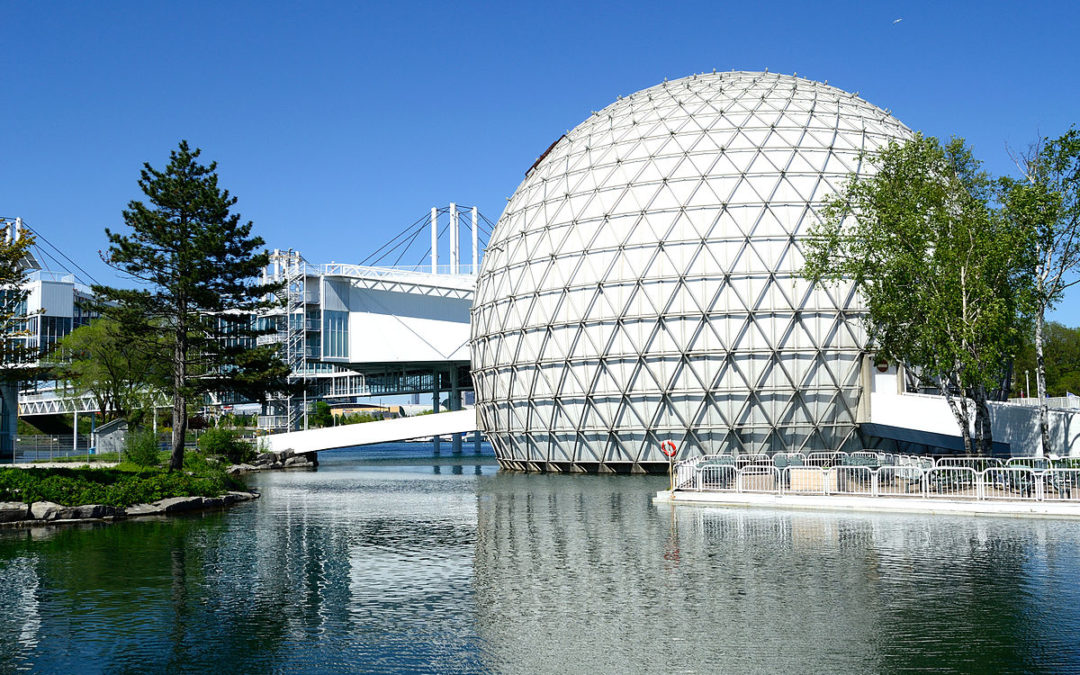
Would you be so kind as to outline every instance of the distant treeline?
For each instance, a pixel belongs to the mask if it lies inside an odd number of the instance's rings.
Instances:
[[[1048,395],[1052,397],[1060,397],[1070,393],[1080,395],[1080,328],[1071,328],[1055,322],[1048,322],[1046,326],[1045,353],[1045,361]],[[1026,371],[1030,371],[1031,396],[1036,396],[1035,369],[1035,350],[1033,342],[1029,340],[1023,347],[1014,365],[1013,377],[1012,396],[1019,397],[1025,393],[1027,384]]]

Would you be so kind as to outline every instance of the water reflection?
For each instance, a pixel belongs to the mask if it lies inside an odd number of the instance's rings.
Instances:
[[[767,511],[653,507],[647,501],[655,480],[634,477],[588,478],[499,475],[479,483],[476,570],[478,630],[489,649],[492,667],[508,670],[558,669],[612,671],[630,663],[641,671],[732,671],[885,672],[918,668],[958,672],[1014,670],[1055,672],[1079,666],[1080,650],[1066,635],[1077,635],[1079,594],[1069,577],[1077,572],[1078,534],[1074,523],[1032,520],[975,520],[949,517],[806,514]]]
[[[411,450],[383,455],[326,455],[318,472],[266,474],[254,478],[265,497],[228,513],[99,527],[0,533],[0,671],[30,669],[41,672],[161,672],[219,670],[226,672],[448,672],[893,671],[923,668],[945,671],[1010,670],[1060,672],[1080,665],[1074,637],[1080,627],[1080,592],[1076,589],[1080,535],[1073,523],[907,516],[854,516],[654,507],[649,499],[665,478],[497,474],[491,457],[433,457]]]

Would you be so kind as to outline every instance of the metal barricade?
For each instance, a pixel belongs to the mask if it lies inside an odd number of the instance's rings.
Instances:
[[[759,465],[749,465],[737,471],[737,480],[738,492],[747,493],[780,493],[780,479],[779,472],[775,467]]]
[[[805,466],[796,466],[785,468],[782,475],[783,481],[783,492],[790,494],[807,494],[826,495],[828,484],[831,474],[830,470],[821,467]]]
[[[674,470],[675,478],[674,485],[675,489],[695,489],[696,467],[707,458],[697,458],[683,460],[675,464]]]
[[[980,485],[979,474],[973,469],[965,467],[937,467],[927,471],[925,475],[925,496],[929,498],[937,498],[971,500],[980,498]]]
[[[740,469],[747,466],[755,465],[772,466],[772,460],[767,454],[745,454],[736,456],[736,467]]]
[[[1002,466],[988,468],[981,472],[981,498],[987,500],[1028,501],[1035,501],[1042,498],[1042,488],[1040,474],[1033,469],[1021,466],[1006,467]]]
[[[1003,467],[1005,466],[1001,459],[995,458],[962,456],[964,457],[943,457],[936,459],[935,466],[940,467],[962,467],[971,468],[979,472],[992,468]]]
[[[1050,461],[1044,457],[1028,456],[1030,457],[1013,457],[1008,459],[1006,463],[1006,467],[1025,467],[1041,471],[1051,468]]]
[[[902,497],[919,497],[923,496],[924,475],[925,471],[921,468],[914,464],[887,466],[879,468],[876,474],[877,484],[877,496]]]
[[[940,457],[937,466],[927,457],[864,452],[858,453],[812,453],[806,456],[796,453],[778,453],[771,458],[762,454],[706,456],[678,462],[675,466],[676,489],[706,491],[734,491],[747,493],[892,497],[922,497],[932,499],[970,500],[1080,502],[1080,468],[1037,468],[1051,461],[1041,457],[1012,458],[1007,463],[995,458],[973,457]],[[840,461],[859,462],[872,457],[879,461],[880,467],[837,465]],[[796,459],[802,464],[792,464]]]
[[[842,466],[832,468],[828,489],[830,494],[847,495],[874,496],[874,472],[867,466]]]
[[[1080,501],[1080,469],[1066,468],[1055,468],[1043,472],[1039,475],[1041,492],[1041,498],[1045,501],[1069,501],[1073,502]]]
[[[737,469],[732,465],[725,464],[705,463],[697,467],[696,489],[714,491],[735,491],[737,487]]]
[[[839,465],[847,454],[843,452],[814,452],[807,455],[806,466],[829,467]]]

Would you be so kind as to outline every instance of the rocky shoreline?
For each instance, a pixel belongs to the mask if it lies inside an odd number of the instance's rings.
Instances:
[[[317,453],[296,453],[290,449],[285,451],[263,453],[250,463],[239,464],[230,466],[226,471],[231,475],[236,475],[255,472],[288,469],[309,469],[318,467],[318,458]]]
[[[0,527],[13,528],[92,522],[111,522],[141,517],[173,515],[179,513],[226,508],[235,504],[257,499],[260,495],[256,492],[230,491],[220,497],[176,497],[163,499],[147,504],[138,504],[127,507],[117,507],[97,504],[74,506],[65,506],[51,502],[35,502],[29,505],[23,502],[0,502]]]
[[[240,503],[259,498],[259,493],[251,491],[230,491],[220,497],[176,497],[159,500],[152,503],[120,507],[97,504],[74,506],[66,506],[52,502],[40,501],[29,504],[22,502],[0,502],[0,528],[20,528],[82,523],[109,522],[138,518],[166,516],[188,512],[221,509]],[[227,467],[226,472],[232,476],[255,472],[294,469],[312,469],[318,466],[317,453],[294,453],[291,449],[276,453],[263,453],[251,462]]]

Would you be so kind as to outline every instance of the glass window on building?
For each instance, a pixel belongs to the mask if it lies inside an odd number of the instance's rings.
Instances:
[[[323,326],[322,337],[324,358],[348,358],[348,311],[323,310]]]

